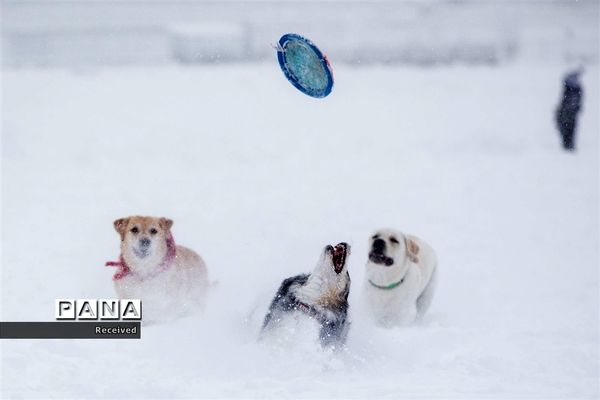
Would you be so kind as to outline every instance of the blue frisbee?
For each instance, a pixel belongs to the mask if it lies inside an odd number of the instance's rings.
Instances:
[[[281,68],[288,81],[299,90],[307,95],[317,98],[323,98],[330,94],[332,90],[334,81],[332,69],[326,56],[318,49],[314,43],[300,35],[290,33],[284,35],[280,38],[277,50],[278,60]]]

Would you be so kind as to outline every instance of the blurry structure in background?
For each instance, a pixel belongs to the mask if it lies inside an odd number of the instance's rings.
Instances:
[[[577,117],[582,105],[582,86],[579,77],[584,70],[581,68],[567,74],[564,80],[562,100],[556,112],[556,117],[557,125],[561,135],[563,148],[568,151],[575,151],[575,138],[577,123]]]
[[[250,33],[248,27],[243,24],[229,23],[209,23],[174,27],[170,29],[168,42],[173,60],[184,64],[230,62],[239,62],[249,59],[251,55]]]
[[[318,42],[336,64],[403,64],[422,66],[459,64],[480,65],[506,64],[516,59],[541,62],[571,62],[594,63],[598,61],[597,39],[598,35],[597,0],[517,1],[484,0],[476,1],[425,0],[421,1],[283,1],[148,1],[126,0],[113,1],[41,0],[22,1],[4,0],[2,6],[3,65],[16,67],[31,66],[91,67],[109,65],[151,65],[171,63],[195,64],[258,61],[273,60],[273,54],[270,45],[285,32],[300,32]]]

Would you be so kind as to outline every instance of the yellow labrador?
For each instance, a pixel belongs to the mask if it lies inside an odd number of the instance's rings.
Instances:
[[[121,253],[118,262],[106,262],[107,266],[119,267],[113,278],[115,288],[119,298],[142,299],[143,320],[147,322],[167,319],[186,314],[202,306],[209,285],[207,270],[204,262],[198,254],[188,248],[176,245],[171,232],[173,221],[169,219],[143,216],[132,216],[115,220],[114,227],[121,237]]]
[[[435,252],[429,245],[419,238],[391,229],[380,229],[374,233],[370,239],[369,258],[366,267],[366,276],[364,290],[364,296],[370,313],[378,324],[383,326],[408,325],[424,315],[431,303],[435,288],[437,265],[437,260]]]

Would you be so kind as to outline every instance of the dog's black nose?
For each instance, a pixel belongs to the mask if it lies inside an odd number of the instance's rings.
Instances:
[[[385,242],[383,239],[379,238],[378,238],[373,241],[373,246],[372,246],[374,251],[383,251],[385,248]]]
[[[140,246],[143,247],[148,247],[151,243],[150,239],[146,238],[142,238],[140,241]]]

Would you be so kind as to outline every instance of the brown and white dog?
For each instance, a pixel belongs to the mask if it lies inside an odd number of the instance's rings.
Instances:
[[[142,299],[143,321],[153,322],[183,315],[202,307],[209,284],[207,270],[204,262],[198,254],[188,248],[176,245],[171,232],[173,221],[169,219],[144,216],[132,216],[115,220],[114,227],[121,237],[121,253],[118,262],[107,262],[106,266],[114,266],[119,268],[113,279],[118,298]]]
[[[425,242],[421,239],[392,229],[380,229],[374,233],[370,239],[369,258],[366,267],[366,276],[364,290],[364,295],[368,309],[378,325],[384,326],[407,325],[422,317],[429,307],[434,294],[437,268],[437,259],[434,250]]]

